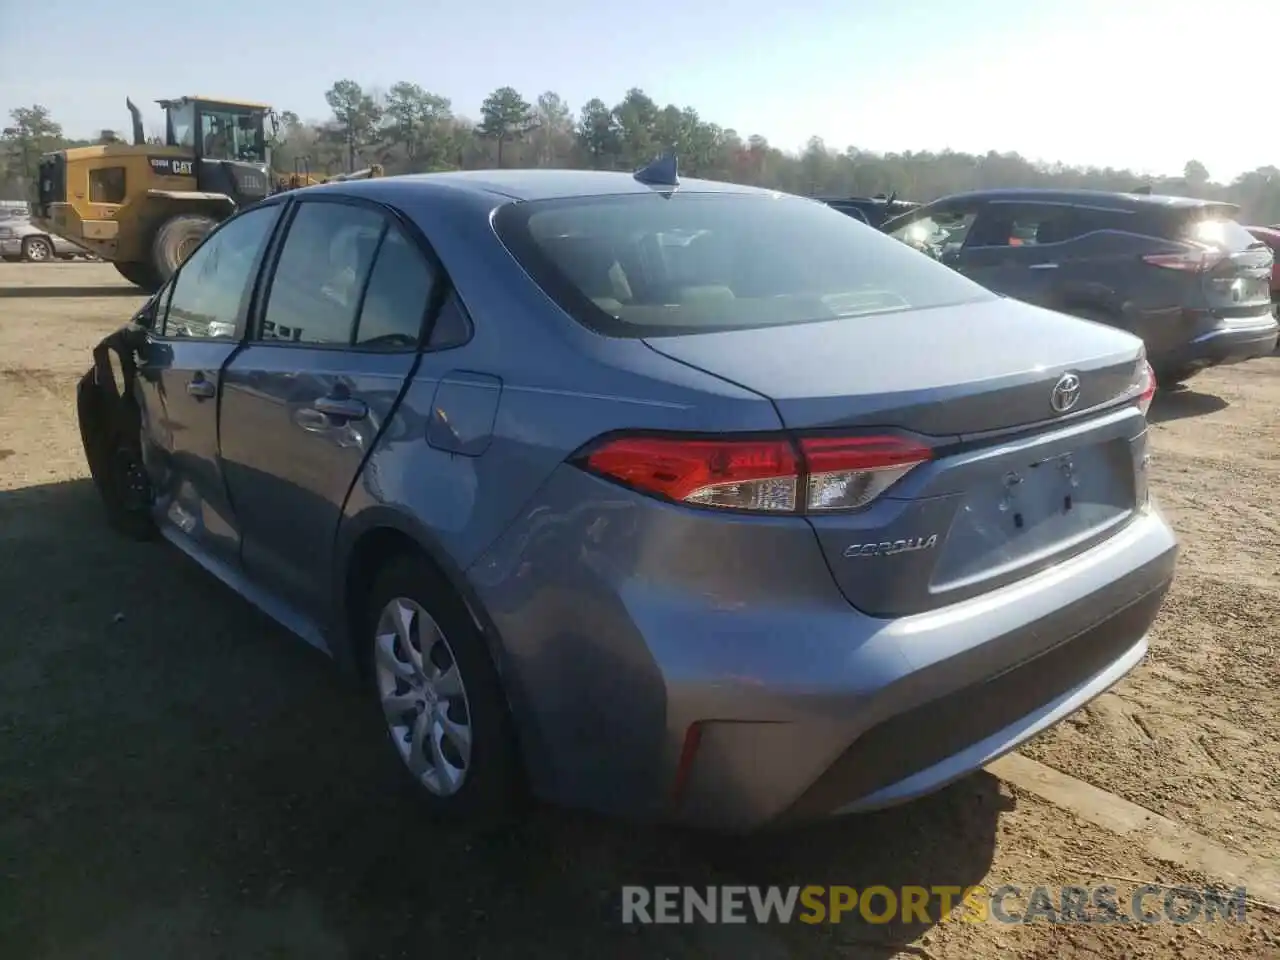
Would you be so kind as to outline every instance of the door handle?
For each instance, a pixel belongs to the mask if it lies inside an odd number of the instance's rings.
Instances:
[[[1029,265],[1029,269],[1040,270],[1057,269],[1060,265],[1057,263],[1035,263]]]
[[[188,383],[186,388],[189,395],[199,400],[213,398],[216,394],[216,386],[211,382],[206,379],[202,373],[197,372]]]
[[[315,410],[329,417],[346,420],[360,420],[367,416],[368,408],[364,402],[355,398],[345,397],[324,396],[316,400],[312,405]]]

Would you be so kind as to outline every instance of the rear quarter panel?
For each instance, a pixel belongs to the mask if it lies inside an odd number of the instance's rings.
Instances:
[[[1175,271],[1147,267],[1141,260],[1142,254],[1154,252],[1168,245],[1144,236],[1117,231],[1102,231],[1061,246],[1075,250],[1066,255],[1066,267],[1058,278],[1059,309],[1070,314],[1105,320],[1142,337],[1150,356],[1169,350],[1189,340],[1195,334],[1195,320],[1184,313],[1189,299],[1195,296],[1194,279]]]

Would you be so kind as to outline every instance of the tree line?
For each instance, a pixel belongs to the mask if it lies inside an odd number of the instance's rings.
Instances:
[[[549,90],[530,100],[511,86],[498,87],[482,103],[477,120],[456,113],[449,98],[405,80],[385,90],[366,89],[352,79],[341,79],[325,91],[330,117],[305,121],[295,112],[283,109],[273,145],[273,165],[280,174],[304,170],[326,175],[380,163],[389,174],[500,167],[569,167],[632,171],[667,148],[675,147],[683,174],[762,186],[805,195],[862,196],[896,193],[900,198],[924,201],[971,189],[1035,186],[1127,191],[1145,185],[1156,191],[1224,200],[1240,205],[1243,222],[1280,224],[1280,168],[1269,164],[1219,183],[1198,160],[1188,160],[1181,176],[1147,177],[1126,169],[1035,162],[1015,153],[970,154],[948,150],[880,153],[856,148],[834,149],[815,136],[799,151],[782,150],[758,134],[746,135],[703,118],[694,107],[659,104],[639,88],[630,89],[613,105],[594,97],[575,111],[559,94]],[[36,160],[41,152],[92,141],[67,139],[46,108],[36,105],[10,111],[11,124],[0,135],[0,198],[28,199],[33,189]],[[122,139],[111,130],[102,130],[97,142]]]

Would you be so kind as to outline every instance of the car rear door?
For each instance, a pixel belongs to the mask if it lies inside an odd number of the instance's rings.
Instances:
[[[242,522],[244,566],[250,577],[305,616],[314,617],[327,608],[334,536],[343,504],[363,462],[396,409],[405,382],[417,365],[421,328],[435,289],[437,270],[395,217],[387,209],[335,195],[300,200],[289,222],[247,344],[226,369],[221,432],[222,455],[230,494]]]
[[[1069,243],[1087,228],[1071,205],[1063,203],[1018,203],[992,200],[982,208],[959,253],[955,265],[960,272],[991,290],[1039,306],[1061,309],[1058,274],[1071,252]]]
[[[224,223],[201,244],[158,295],[152,328],[140,357],[138,380],[145,419],[144,458],[156,492],[158,517],[200,551],[226,563],[239,561],[239,525],[224,485],[218,454],[218,409],[224,367],[237,348],[262,261],[282,209],[279,203],[253,208]]]

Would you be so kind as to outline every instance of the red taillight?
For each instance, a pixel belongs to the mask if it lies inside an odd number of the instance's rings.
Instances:
[[[1152,403],[1157,387],[1156,377],[1153,369],[1144,358],[1140,363],[1137,386],[1138,404],[1145,417]]]
[[[734,441],[712,440],[675,440],[663,438],[621,438],[610,441],[590,454],[586,462],[591,470],[643,491],[679,501],[745,509],[777,509],[773,505],[789,498],[790,506],[781,509],[794,509],[796,482],[799,469],[794,448],[787,440]],[[718,498],[742,502],[718,502]]]
[[[812,511],[855,509],[869,503],[913,468],[931,458],[932,452],[927,446],[895,436],[857,436],[853,437],[808,437],[800,440],[800,446],[807,473],[807,510]]]
[[[1148,264],[1166,269],[1195,273],[1208,271],[1222,261],[1227,255],[1221,251],[1209,249],[1196,249],[1178,253],[1154,254],[1143,255],[1142,259]]]
[[[662,437],[625,437],[608,440],[587,455],[583,464],[594,472],[641,491],[692,505],[742,511],[778,513],[821,512],[856,509],[867,505],[910,470],[933,457],[931,449],[915,441],[889,435],[833,437],[823,436],[801,438],[797,445],[787,438],[720,440]]]

